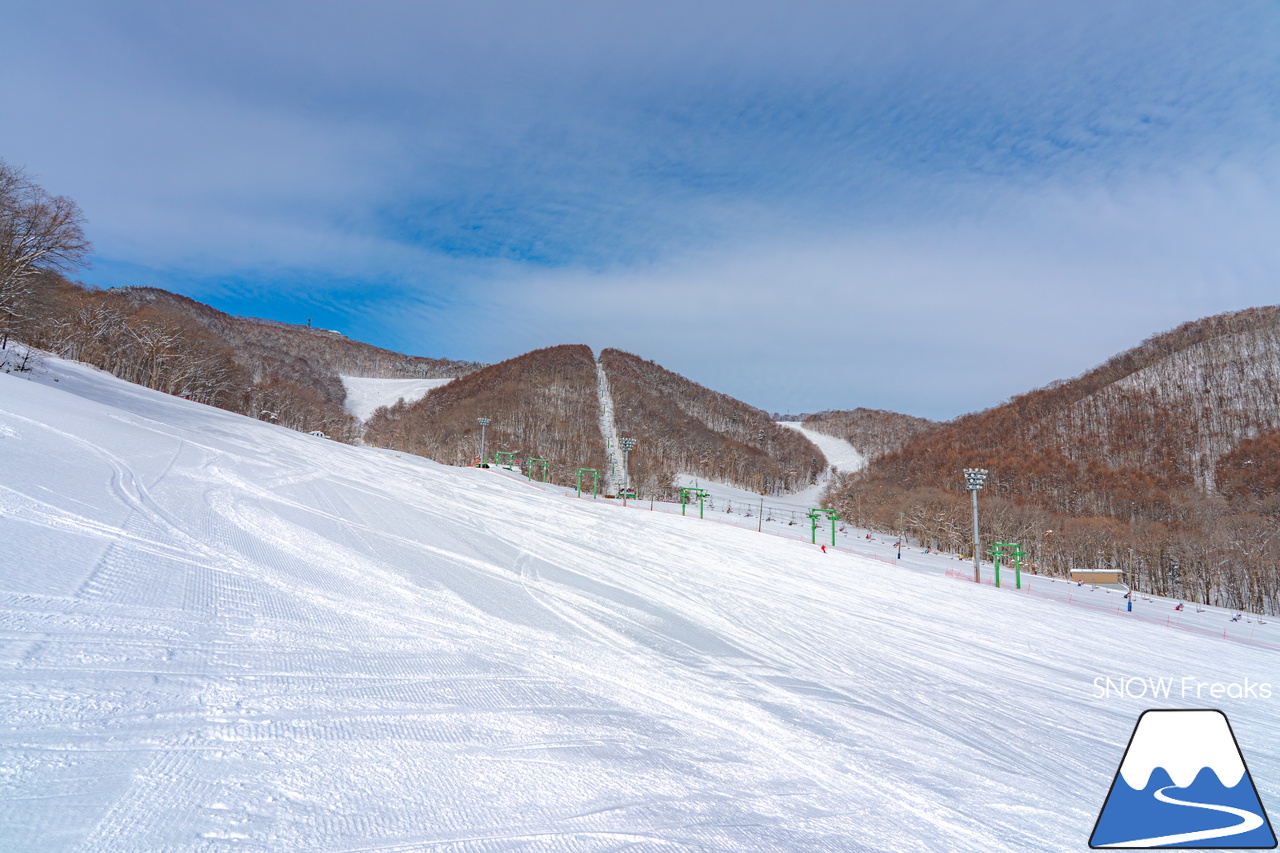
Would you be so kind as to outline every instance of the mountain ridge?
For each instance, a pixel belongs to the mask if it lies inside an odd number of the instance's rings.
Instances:
[[[843,477],[827,494],[827,500],[861,523],[895,530],[942,547],[973,550],[962,468],[986,468],[990,474],[981,493],[983,541],[1019,542],[1037,567],[1063,575],[1077,565],[1123,569],[1128,583],[1147,591],[1273,613],[1280,602],[1280,502],[1266,484],[1273,482],[1275,464],[1264,456],[1280,428],[1280,306],[1267,306],[1203,318],[1152,337],[1077,377],[1020,395],[1003,404],[920,431],[852,477]],[[1218,461],[1229,463],[1219,489]]]

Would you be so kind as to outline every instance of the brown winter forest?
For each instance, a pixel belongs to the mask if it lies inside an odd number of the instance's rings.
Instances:
[[[453,464],[467,464],[479,453],[479,416],[492,419],[486,430],[487,452],[504,451],[547,459],[552,482],[573,485],[578,468],[609,469],[609,452],[602,432],[596,361],[586,345],[565,345],[538,350],[475,372],[435,390],[413,404],[402,403],[375,413],[366,426],[366,440]],[[638,439],[630,460],[631,485],[639,494],[660,497],[672,495],[675,476],[681,472],[779,492],[810,483],[826,467],[821,452],[799,434],[777,427],[766,413],[701,386],[629,353],[607,349],[599,357],[608,381],[619,434]]]
[[[353,441],[359,438],[359,425],[343,408],[345,393],[338,375],[391,376],[456,376],[477,368],[476,364],[407,356],[360,343],[320,329],[231,316],[194,300],[153,288],[91,289],[75,284],[56,272],[43,272],[27,281],[23,298],[3,329],[4,335],[59,356],[89,363],[128,381],[303,431],[320,430],[338,440]],[[21,356],[11,348],[4,355],[9,368],[30,366],[17,361]]]
[[[763,492],[786,493],[811,484],[826,468],[826,459],[814,445],[797,432],[776,425],[769,414],[726,395],[711,390],[635,355],[615,349],[603,349],[600,358],[610,385],[618,432],[638,439],[630,460],[632,483],[645,494],[668,493],[677,473],[693,474]]]
[[[1131,586],[1158,594],[1272,614],[1280,612],[1280,466],[1280,307],[1265,307],[1205,318],[1152,338],[1071,381],[1055,383],[992,408],[923,431],[855,475],[843,476],[827,491],[828,502],[854,523],[902,533],[939,547],[960,551],[972,549],[970,505],[961,474],[965,467],[987,467],[991,476],[980,496],[983,541],[1020,541],[1039,568],[1061,575],[1073,567],[1106,566],[1121,568]]]
[[[532,456],[550,460],[550,471],[555,482],[570,484],[578,467],[605,469],[606,450],[600,430],[595,361],[591,349],[582,345],[564,345],[537,350],[477,371],[432,391],[419,401],[378,410],[366,425],[366,442],[387,446],[455,465],[470,464],[480,451],[479,417],[490,417],[491,423],[486,429],[487,456],[496,451],[512,452],[522,459]]]

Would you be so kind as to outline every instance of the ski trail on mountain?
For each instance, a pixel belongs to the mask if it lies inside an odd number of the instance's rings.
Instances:
[[[830,467],[848,473],[860,470],[866,465],[866,457],[847,440],[811,429],[799,423],[779,421],[779,425],[797,432],[804,436],[822,451]]]
[[[617,494],[621,489],[622,471],[617,459],[619,448],[619,439],[614,416],[614,407],[610,391],[608,379],[601,361],[597,357],[596,364],[600,410],[600,426],[602,435],[605,440],[608,457],[607,471],[602,475],[606,494]]]

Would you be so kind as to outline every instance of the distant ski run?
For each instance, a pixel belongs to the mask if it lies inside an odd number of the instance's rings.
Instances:
[[[603,474],[602,480],[607,494],[617,494],[621,489],[621,470],[617,460],[617,455],[620,445],[614,414],[614,408],[608,380],[602,363],[597,357],[596,364],[600,410],[600,427],[602,436],[605,441],[608,460],[606,470]]]
[[[866,457],[847,440],[811,429],[797,422],[778,421],[778,425],[798,432],[818,447],[825,457],[830,467],[846,473],[851,473],[862,469],[866,464]]]

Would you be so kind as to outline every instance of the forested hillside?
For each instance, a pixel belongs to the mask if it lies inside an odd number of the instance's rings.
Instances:
[[[802,421],[805,426],[819,432],[845,439],[867,459],[872,460],[902,447],[911,437],[925,429],[937,425],[935,421],[882,410],[858,408],[851,410],[826,411],[805,416]]]
[[[401,355],[320,330],[232,316],[185,297],[152,288],[120,288],[104,291],[83,287],[51,271],[30,278],[20,307],[5,328],[9,337],[64,357],[93,364],[131,382],[304,431],[319,430],[338,440],[357,440],[359,426],[343,409],[345,392],[338,374],[385,376],[457,376],[477,368],[476,364]],[[10,348],[3,357],[9,369],[20,366],[20,354]]]
[[[468,464],[479,452],[479,417],[488,417],[487,450],[549,459],[554,482],[570,485],[579,467],[608,471],[609,453],[602,427],[597,365],[590,349],[577,344],[543,349],[479,370],[427,394],[421,401],[380,410],[366,425],[366,440],[454,464]],[[676,474],[689,474],[775,492],[789,491],[810,484],[827,466],[821,452],[802,436],[776,426],[765,412],[706,388],[629,353],[606,348],[598,361],[608,381],[618,435],[638,439],[630,458],[631,486],[642,495],[671,496]],[[622,455],[615,450],[614,461],[620,468]]]
[[[769,414],[726,395],[710,390],[638,356],[615,349],[604,349],[599,357],[610,383],[619,433],[638,439],[631,457],[632,482],[646,491],[669,487],[677,473],[692,474],[758,491],[774,493],[789,492],[811,484],[828,465],[820,450],[796,431],[778,427]]]
[[[326,376],[347,375],[367,377],[426,377],[453,378],[484,366],[478,363],[406,355],[351,339],[336,331],[264,319],[230,315],[186,297],[155,288],[131,287],[108,290],[140,308],[147,307],[188,316],[237,350],[243,360],[256,369],[269,374],[280,362],[300,360]]]
[[[986,467],[991,476],[982,494],[984,539],[1023,542],[1039,565],[1062,573],[1072,566],[1108,565],[1123,568],[1134,585],[1162,593],[1259,610],[1276,610],[1280,585],[1280,517],[1270,484],[1276,465],[1267,454],[1280,428],[1280,307],[1266,307],[1210,317],[1154,337],[1080,377],[1017,397],[1008,403],[920,433],[855,476],[844,478],[827,495],[848,517],[961,550],[972,546],[962,468]]]
[[[366,424],[366,442],[399,449],[452,465],[470,464],[480,452],[480,428],[476,418],[487,417],[492,421],[486,429],[487,456],[500,450],[514,453],[522,459],[534,456],[550,460],[550,471],[556,483],[570,484],[578,467],[605,469],[606,449],[600,431],[595,362],[590,348],[582,345],[563,345],[534,351],[466,375],[431,392],[413,404],[402,403],[377,411]]]

